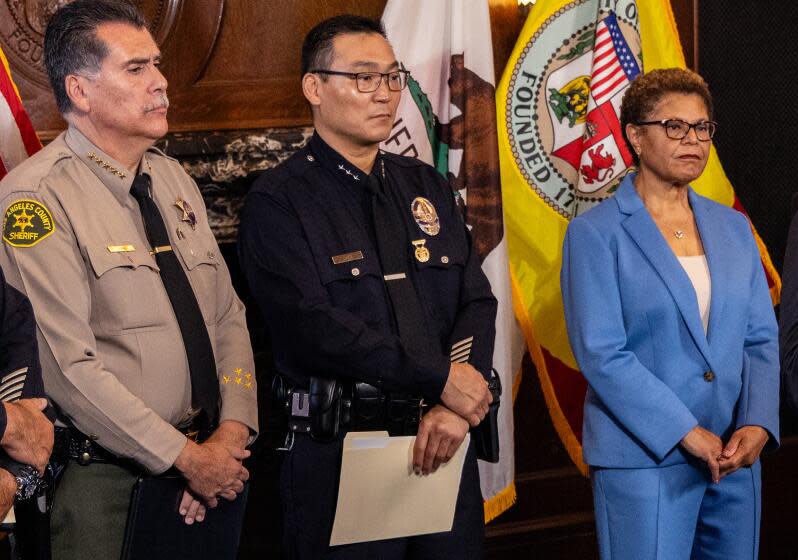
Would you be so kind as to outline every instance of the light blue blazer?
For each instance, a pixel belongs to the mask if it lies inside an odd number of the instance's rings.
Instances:
[[[583,450],[585,463],[601,467],[646,468],[684,463],[688,456],[677,444],[697,424],[726,440],[736,428],[746,425],[763,426],[771,436],[768,446],[778,446],[779,374],[776,321],[758,250],[747,219],[738,212],[699,195],[689,188],[689,199],[702,239],[711,276],[711,298],[708,334],[704,333],[693,285],[632,186],[635,174],[629,174],[622,182],[615,196],[571,221],[564,241],[561,283],[568,334],[576,360],[589,384],[584,407]]]

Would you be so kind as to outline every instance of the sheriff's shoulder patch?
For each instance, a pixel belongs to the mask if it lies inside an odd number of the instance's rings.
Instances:
[[[21,199],[12,203],[5,211],[3,223],[3,239],[10,245],[16,247],[30,247],[35,245],[55,231],[55,224],[51,213],[44,205],[37,201],[26,199]]]

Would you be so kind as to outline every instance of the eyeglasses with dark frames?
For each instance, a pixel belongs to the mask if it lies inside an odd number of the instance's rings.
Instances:
[[[308,72],[313,73],[347,77],[356,81],[358,91],[365,93],[370,93],[376,91],[382,83],[384,77],[390,91],[402,91],[406,86],[410,72],[406,70],[395,70],[387,73],[373,72],[361,72],[355,73],[330,70],[317,69],[313,69]]]
[[[680,119],[666,119],[658,121],[637,122],[636,125],[658,125],[663,127],[668,138],[675,140],[680,140],[684,138],[688,135],[691,128],[695,130],[696,138],[700,141],[709,141],[714,137],[717,127],[717,123],[713,121],[704,121],[697,123],[691,124]]]

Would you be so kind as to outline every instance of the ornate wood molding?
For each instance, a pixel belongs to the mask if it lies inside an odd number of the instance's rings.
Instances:
[[[42,137],[46,139],[53,137],[64,125],[55,106],[43,62],[43,42],[47,21],[57,9],[72,0],[0,0],[0,44],[9,61],[15,79],[20,87],[25,105]],[[173,91],[190,87],[199,79],[210,58],[220,30],[225,0],[138,0],[138,5],[149,23],[150,30],[163,52],[164,70],[170,80]]]

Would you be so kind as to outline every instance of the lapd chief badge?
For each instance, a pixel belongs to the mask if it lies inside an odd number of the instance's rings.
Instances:
[[[197,220],[196,215],[191,207],[188,202],[178,198],[175,203],[175,205],[178,209],[182,211],[181,221],[188,223],[192,229],[196,229]]]
[[[5,211],[3,225],[3,239],[10,245],[16,247],[32,247],[55,231],[55,223],[49,210],[37,200],[21,199],[12,203]]]
[[[416,197],[413,201],[411,205],[412,214],[417,224],[424,233],[431,236],[437,235],[440,230],[440,222],[436,210],[433,205],[428,199],[421,197]]]

